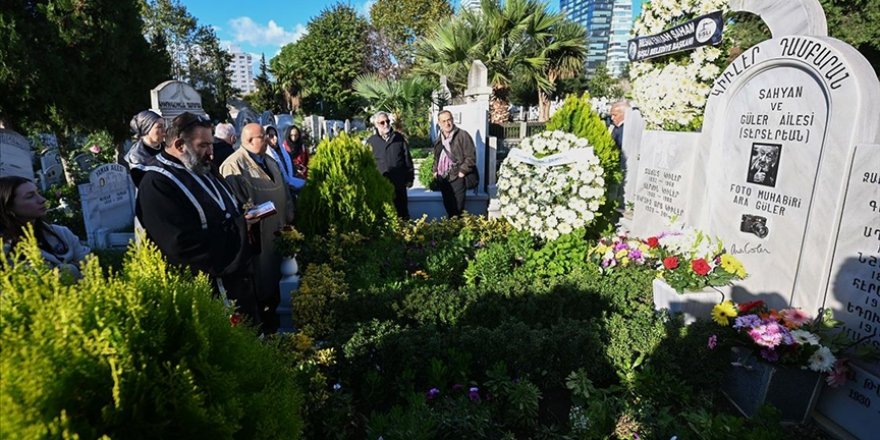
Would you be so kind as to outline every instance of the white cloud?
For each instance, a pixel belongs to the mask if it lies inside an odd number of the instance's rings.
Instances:
[[[235,41],[239,43],[248,43],[254,46],[274,45],[281,46],[295,41],[302,37],[306,33],[306,29],[304,25],[298,24],[290,31],[279,25],[272,19],[265,25],[257,23],[249,17],[244,16],[236,18],[229,21]]]

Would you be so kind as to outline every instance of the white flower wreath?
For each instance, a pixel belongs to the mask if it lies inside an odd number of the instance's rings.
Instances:
[[[688,127],[702,114],[714,79],[721,73],[720,63],[726,59],[726,55],[719,47],[703,46],[692,51],[689,58],[685,63],[669,61],[663,58],[632,63],[630,70],[633,100],[638,103],[647,124],[652,128]],[[637,36],[654,35],[683,21],[718,10],[729,11],[729,0],[652,0],[645,7],[633,28],[633,34]]]
[[[600,162],[587,140],[561,131],[544,132],[525,139],[511,151],[501,167],[497,186],[501,213],[516,229],[528,231],[545,239],[553,240],[578,228],[586,227],[595,220],[597,211],[605,201],[605,183]]]

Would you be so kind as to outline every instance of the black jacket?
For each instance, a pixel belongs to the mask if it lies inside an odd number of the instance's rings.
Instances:
[[[171,264],[183,266],[208,274],[211,278],[224,277],[248,271],[252,253],[247,242],[246,227],[243,215],[238,208],[238,203],[220,174],[210,174],[197,177],[186,170],[179,160],[163,151],[157,157],[157,165],[145,167],[145,173],[138,189],[136,204],[136,214],[149,239],[155,243]],[[223,207],[213,198],[219,194]],[[202,184],[210,189],[211,193],[205,190]],[[199,209],[204,215],[204,224]]]
[[[367,143],[372,149],[377,166],[380,172],[393,183],[398,186],[402,186],[410,184],[414,181],[414,168],[410,152],[405,138],[399,132],[392,132],[388,142],[376,133],[367,139]]]
[[[474,143],[469,133],[455,126],[453,131],[450,146],[451,159],[454,161],[454,165],[449,171],[450,181],[457,179],[459,173],[466,175],[474,171],[476,167],[476,151]],[[439,133],[433,145],[433,151],[434,157],[432,170],[436,172],[441,152],[443,151],[442,138],[443,134]]]
[[[218,138],[214,138],[213,147],[213,153],[212,162],[218,170],[222,164],[234,151],[233,146],[224,140]]]

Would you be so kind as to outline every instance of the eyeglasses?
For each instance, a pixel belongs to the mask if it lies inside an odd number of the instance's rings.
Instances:
[[[380,120],[382,121],[377,121],[377,124],[382,125],[386,125],[390,122],[387,120]]]

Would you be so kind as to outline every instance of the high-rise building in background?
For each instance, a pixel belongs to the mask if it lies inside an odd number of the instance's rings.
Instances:
[[[228,49],[232,59],[226,71],[230,72],[232,86],[239,90],[242,96],[252,93],[256,90],[253,71],[253,57],[250,53],[242,52],[237,46],[230,45]]]
[[[608,70],[610,75],[616,77],[621,75],[629,61],[627,51],[628,47],[628,43],[633,25],[633,15],[632,2],[629,0],[615,0],[612,11],[611,30],[607,61]]]
[[[461,0],[460,3],[460,9],[465,10],[463,9],[478,10],[480,9],[480,0]]]
[[[621,74],[628,60],[626,50],[630,32],[633,23],[632,0],[560,0],[560,10],[567,14],[568,18],[584,26],[587,31],[588,45],[588,50],[585,68],[588,76],[595,72],[596,68],[602,65],[606,65],[613,76]]]

